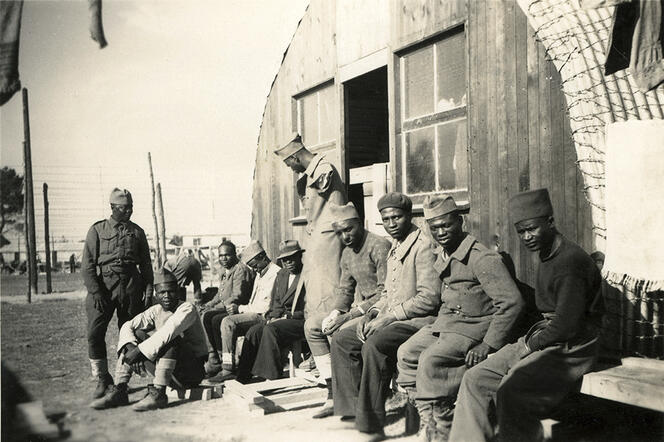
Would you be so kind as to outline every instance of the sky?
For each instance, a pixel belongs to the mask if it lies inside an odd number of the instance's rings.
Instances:
[[[109,216],[108,196],[114,187],[126,188],[134,194],[134,220],[151,236],[154,231],[147,153],[151,152],[155,178],[162,186],[167,237],[176,234],[249,233],[251,217],[251,191],[258,134],[267,95],[284,53],[309,0],[167,0],[103,1],[103,22],[108,46],[102,50],[89,36],[87,1],[25,1],[23,12],[19,61],[21,84],[28,90],[38,246],[43,243],[43,210],[42,183],[49,183],[50,233],[57,240],[82,241],[91,223]],[[21,97],[19,92],[0,109],[0,165],[13,167],[23,174],[23,127]]]

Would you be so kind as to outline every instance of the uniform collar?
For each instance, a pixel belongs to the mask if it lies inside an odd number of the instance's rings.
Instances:
[[[108,218],[109,225],[113,228],[115,228],[120,224],[125,224],[125,226],[128,222],[123,223],[119,221],[115,220],[112,216]]]
[[[369,232],[368,230],[365,230],[363,237],[360,243],[357,247],[358,248],[352,248],[352,251],[356,254],[360,252],[366,243]]]
[[[454,252],[446,258],[444,251],[439,245],[433,252],[438,255],[433,267],[438,273],[439,275],[443,273],[449,265],[452,259],[456,259],[458,261],[463,261],[469,254],[473,246],[477,241],[471,234],[465,233],[465,237]]]
[[[561,248],[561,247],[566,240],[562,234],[559,233],[558,232],[554,238],[552,248],[548,256],[541,258],[541,262],[544,262],[549,260],[555,257],[559,252]]]
[[[315,154],[310,163],[308,167],[305,169],[304,174],[308,175],[309,177],[313,177],[316,169],[321,161],[323,160],[324,156],[320,154]]]
[[[413,224],[408,234],[404,240],[400,242],[393,239],[392,246],[389,253],[390,255],[394,255],[395,258],[401,261],[409,252],[414,243],[416,242],[419,237],[421,230]]]

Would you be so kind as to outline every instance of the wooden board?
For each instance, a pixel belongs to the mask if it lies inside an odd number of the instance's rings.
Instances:
[[[243,407],[247,407],[250,412],[257,414],[264,414],[301,408],[316,406],[325,402],[327,395],[327,390],[316,383],[300,378],[287,378],[246,385],[233,380],[226,381],[225,390],[229,397],[233,397],[235,403]]]
[[[205,401],[222,397],[223,393],[223,385],[216,385],[214,386],[200,386],[195,388],[183,390],[175,389],[168,387],[166,389],[166,393],[169,399],[180,400],[201,400]]]

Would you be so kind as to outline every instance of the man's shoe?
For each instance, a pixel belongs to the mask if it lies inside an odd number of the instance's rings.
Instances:
[[[313,355],[311,355],[311,356],[299,364],[298,368],[304,370],[305,372],[309,372],[313,370],[316,367]]]
[[[333,402],[331,401],[326,401],[318,412],[312,416],[312,418],[317,419],[325,418],[334,415],[334,409]]]
[[[376,442],[385,440],[386,436],[382,430],[374,432],[358,432],[361,436],[360,440],[363,442]]]
[[[209,378],[204,381],[207,384],[216,384],[221,383],[227,380],[231,379],[235,377],[235,375],[232,371],[226,370],[224,369],[215,376]]]
[[[168,403],[168,399],[165,392],[165,388],[158,388],[148,384],[148,392],[146,396],[140,401],[136,403],[132,406],[133,410],[138,412],[145,411],[160,409],[166,407]]]
[[[90,405],[91,408],[99,410],[117,407],[120,406],[128,405],[128,393],[126,384],[122,384],[118,385],[110,385],[107,390],[107,393],[102,397],[94,400]]]
[[[99,376],[97,385],[95,390],[93,394],[93,399],[97,399],[101,398],[105,395],[107,390],[109,386],[114,385],[113,379],[109,373]]]

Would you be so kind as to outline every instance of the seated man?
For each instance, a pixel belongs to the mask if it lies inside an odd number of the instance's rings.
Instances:
[[[92,402],[91,407],[97,409],[105,409],[128,404],[128,383],[133,372],[141,375],[146,373],[150,379],[146,397],[132,406],[135,411],[153,410],[167,406],[168,401],[165,391],[166,386],[171,385],[177,388],[191,388],[197,386],[204,377],[204,365],[206,354],[205,337],[196,308],[190,303],[178,300],[177,295],[178,286],[176,276],[163,269],[154,275],[154,285],[157,304],[125,323],[120,330],[118,340],[118,361],[116,367],[116,385],[111,385],[104,396]]]
[[[594,262],[583,249],[560,234],[555,227],[551,202],[547,189],[538,189],[517,194],[510,199],[508,205],[510,217],[523,244],[529,251],[537,253],[539,260],[535,290],[536,304],[545,319],[536,324],[515,343],[507,345],[483,362],[467,371],[461,383],[449,441],[535,441],[543,439],[540,421],[560,402],[592,367],[595,361],[601,315],[601,276]],[[491,401],[495,403],[496,415],[499,433],[496,440],[493,422],[489,417]]]
[[[242,253],[241,258],[244,263],[256,273],[253,290],[248,304],[238,306],[238,313],[224,317],[221,323],[222,369],[217,377],[209,380],[213,382],[225,379],[234,373],[235,339],[239,336],[243,336],[253,325],[265,323],[265,315],[269,309],[271,301],[273,287],[277,276],[281,268],[272,262],[258,241],[252,241]]]
[[[433,251],[438,255],[434,267],[442,282],[441,297],[442,303],[435,323],[424,327],[398,348],[398,384],[407,390],[410,402],[416,405],[420,418],[420,431],[424,430],[428,440],[447,440],[451,426],[454,404],[462,377],[468,367],[472,367],[503,346],[520,314],[523,303],[519,290],[504,264],[501,255],[488,249],[469,234],[463,231],[462,211],[451,196],[424,199],[424,216],[433,237],[440,247]]]
[[[304,338],[304,309],[305,295],[304,286],[301,280],[303,250],[296,240],[287,240],[280,243],[278,260],[285,266],[277,274],[272,293],[272,298],[269,310],[265,314],[266,324],[260,323],[252,326],[246,333],[238,366],[237,380],[244,383],[251,379],[251,374],[267,379],[275,379],[280,378],[283,372],[282,356],[282,349],[293,342]]]
[[[229,241],[223,241],[218,248],[218,257],[221,268],[218,293],[209,301],[201,306],[202,321],[208,339],[209,347],[208,363],[205,369],[211,374],[215,374],[221,370],[222,345],[221,334],[221,322],[225,316],[238,312],[238,305],[247,303],[253,288],[254,274],[246,265],[238,260],[235,245]]]
[[[355,416],[355,427],[370,438],[380,437],[383,433],[385,413],[385,400],[395,368],[397,348],[422,327],[433,322],[440,302],[440,284],[433,267],[434,261],[431,242],[412,222],[412,200],[402,193],[389,193],[380,198],[378,205],[384,227],[393,240],[387,259],[387,270],[384,290],[379,301],[365,313],[355,329],[347,328],[334,335],[331,348],[333,391],[335,416]]]
[[[391,245],[388,240],[366,230],[352,202],[350,202],[343,207],[329,202],[333,228],[343,247],[340,263],[341,273],[335,294],[336,304],[332,312],[310,316],[305,323],[305,334],[322,380],[326,383],[328,390],[328,399],[320,411],[312,417],[316,418],[331,416],[334,412],[332,395],[330,345],[328,340],[338,330],[349,327],[354,328],[362,315],[368,311],[378,300],[383,291],[386,271],[386,258]]]
[[[176,276],[178,283],[178,297],[182,302],[186,301],[186,287],[193,282],[194,294],[194,301],[200,301],[201,297],[201,285],[202,273],[201,264],[190,254],[183,249],[177,257],[169,258],[163,267],[168,270]]]

